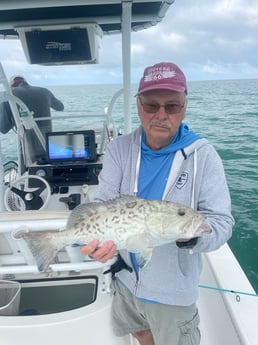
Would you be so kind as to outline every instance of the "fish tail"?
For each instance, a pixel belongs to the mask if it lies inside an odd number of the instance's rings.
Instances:
[[[23,238],[26,242],[36,262],[39,272],[45,272],[51,262],[55,257],[60,249],[61,249],[56,240],[56,235],[61,232],[57,231],[53,231],[49,232],[45,231],[35,231],[31,232],[20,232],[16,234],[15,238]]]

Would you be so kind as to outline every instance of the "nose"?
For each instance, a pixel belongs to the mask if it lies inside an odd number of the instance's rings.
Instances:
[[[166,113],[164,105],[160,105],[160,106],[159,110],[155,113],[155,118],[162,119],[166,119],[168,118],[168,114]]]

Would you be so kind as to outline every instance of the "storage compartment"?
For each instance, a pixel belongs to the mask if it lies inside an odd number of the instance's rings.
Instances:
[[[21,286],[19,282],[14,281],[0,280],[0,315],[3,316],[15,316],[19,314],[19,310],[20,296]]]
[[[31,281],[21,282],[21,291],[19,315],[39,315],[63,312],[86,306],[92,303],[96,300],[97,290],[97,277],[93,276],[88,276],[86,277],[53,279],[49,280]]]

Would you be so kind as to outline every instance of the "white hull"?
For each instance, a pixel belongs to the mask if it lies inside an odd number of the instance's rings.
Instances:
[[[258,308],[258,300],[252,287],[228,245],[224,245],[219,250],[203,255],[204,261],[204,267],[200,284],[210,288],[200,288],[200,295],[198,303],[201,321],[200,325],[202,336],[202,345],[224,345],[229,344],[240,345],[244,344],[253,345],[258,342],[257,322]],[[236,293],[224,291],[225,290],[234,290]],[[245,293],[251,293],[247,296]]]
[[[110,326],[110,294],[104,294],[100,292],[96,301],[91,305],[74,310],[56,314],[52,314],[41,316],[36,316],[0,317],[1,345],[33,345],[58,344],[69,345],[77,343],[115,345],[126,345],[132,344],[129,337],[123,338],[115,337]]]

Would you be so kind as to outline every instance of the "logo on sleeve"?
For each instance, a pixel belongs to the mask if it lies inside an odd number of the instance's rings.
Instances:
[[[176,187],[179,189],[181,189],[187,182],[188,178],[188,174],[187,172],[183,172],[178,179],[176,183]]]

